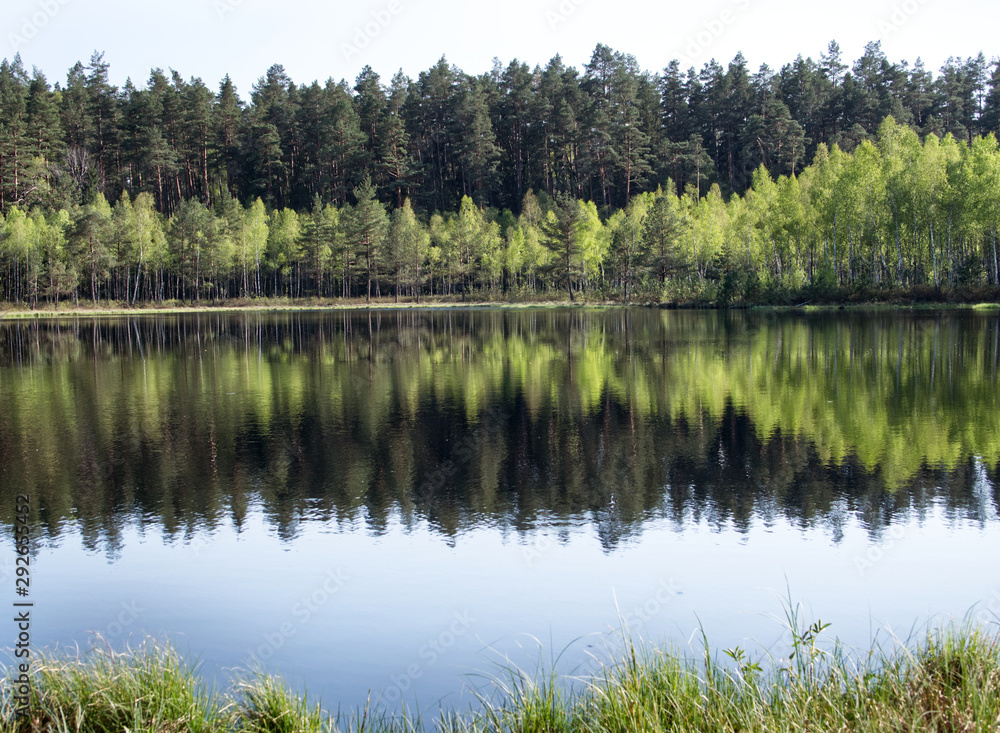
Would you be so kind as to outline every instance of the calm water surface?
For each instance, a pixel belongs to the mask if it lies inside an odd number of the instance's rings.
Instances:
[[[714,645],[786,653],[787,639],[776,621],[787,593],[852,646],[968,613],[985,622],[999,613],[1000,318],[984,314],[833,313],[811,315],[621,310],[407,311],[208,315],[0,323],[0,575],[12,601],[14,495],[30,494],[35,542],[32,561],[33,646],[90,645],[96,632],[115,647],[148,634],[171,639],[223,685],[234,668],[259,664],[335,707],[362,706],[369,691],[384,704],[464,705],[504,659],[528,669],[561,653],[560,669],[585,675],[606,655],[623,623],[637,636],[687,649],[700,622]]]

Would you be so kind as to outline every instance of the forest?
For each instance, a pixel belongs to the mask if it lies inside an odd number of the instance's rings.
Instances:
[[[0,64],[0,301],[27,307],[70,301],[134,303],[283,297],[406,298],[446,295],[487,299],[554,298],[748,304],[891,293],[940,300],[960,290],[994,300],[1000,279],[997,237],[1000,218],[1000,63],[983,57],[951,58],[935,75],[921,63],[891,62],[875,42],[850,66],[834,41],[818,60],[799,57],[775,71],[763,65],[754,73],[740,54],[725,67],[714,61],[683,71],[676,60],[657,73],[640,70],[634,57],[599,44],[581,71],[556,58],[534,69],[516,60],[474,77],[441,60],[414,80],[399,72],[387,84],[368,66],[354,80],[296,85],[279,65],[271,66],[243,99],[227,75],[214,91],[201,80],[154,68],[143,85],[112,86],[103,53],[75,65],[55,85],[17,56]]]

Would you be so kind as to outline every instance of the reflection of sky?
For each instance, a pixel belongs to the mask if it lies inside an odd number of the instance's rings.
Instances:
[[[804,619],[833,622],[829,631],[851,645],[867,647],[871,632],[888,625],[905,638],[915,624],[962,616],[976,604],[1000,598],[1000,574],[995,560],[1000,528],[994,520],[981,525],[948,518],[938,509],[893,525],[877,540],[854,520],[845,522],[842,541],[834,544],[828,528],[799,529],[783,519],[755,520],[748,534],[689,522],[682,533],[664,520],[648,524],[641,536],[609,552],[601,546],[593,525],[544,529],[522,536],[487,527],[459,534],[453,546],[423,525],[407,533],[395,522],[383,536],[373,537],[361,524],[337,530],[320,522],[304,521],[295,540],[281,541],[255,508],[238,536],[230,525],[208,535],[166,545],[158,527],[126,530],[120,555],[110,563],[104,553],[83,551],[79,534],[67,533],[55,546],[42,548],[33,563],[33,646],[87,641],[88,631],[99,630],[119,645],[130,632],[169,635],[186,655],[202,662],[208,676],[243,663],[255,647],[270,671],[279,671],[333,708],[363,705],[369,689],[376,695],[415,671],[417,696],[424,710],[445,696],[447,704],[460,704],[457,694],[472,671],[495,673],[500,651],[509,653],[512,662],[530,669],[541,656],[550,659],[572,643],[560,663],[567,672],[604,647],[600,635],[618,627],[620,616],[633,619],[638,636],[685,646],[701,621],[716,650],[739,644],[752,650],[770,646],[781,655],[780,601],[788,589],[808,610]],[[338,571],[344,585],[325,597],[320,587],[336,588]],[[0,545],[5,558],[14,555],[9,542]]]

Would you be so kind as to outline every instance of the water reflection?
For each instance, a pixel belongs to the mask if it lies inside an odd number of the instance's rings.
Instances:
[[[1000,392],[997,388],[999,318],[981,314],[784,314],[620,310],[347,311],[295,314],[230,314],[0,323],[0,494],[9,497],[30,487],[42,537],[51,542],[73,528],[89,548],[116,555],[125,529],[153,525],[173,542],[231,523],[238,529],[257,504],[280,538],[294,539],[308,522],[343,528],[361,520],[377,536],[398,519],[406,529],[425,523],[446,540],[481,526],[522,533],[541,525],[594,527],[605,550],[620,546],[652,520],[748,528],[754,518],[825,527],[836,542],[853,514],[875,535],[903,514],[944,510],[981,523],[995,517],[1000,456]],[[3,501],[2,520],[10,528],[14,501]]]

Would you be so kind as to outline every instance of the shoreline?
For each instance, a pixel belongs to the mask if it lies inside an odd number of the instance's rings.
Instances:
[[[834,311],[1000,311],[1000,302],[990,300],[962,302],[951,300],[901,302],[897,299],[856,302],[805,302],[797,304],[743,304],[722,306],[709,303],[625,302],[596,300],[571,302],[566,300],[513,301],[499,300],[470,301],[448,300],[395,301],[388,298],[371,302],[334,299],[319,301],[281,299],[201,304],[167,302],[159,305],[123,306],[117,303],[106,307],[83,305],[56,308],[47,304],[36,309],[0,303],[0,321],[47,319],[121,317],[167,315],[259,313],[298,313],[327,311],[406,310],[517,310],[643,308],[674,310],[813,312]]]

